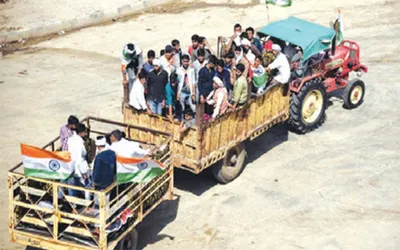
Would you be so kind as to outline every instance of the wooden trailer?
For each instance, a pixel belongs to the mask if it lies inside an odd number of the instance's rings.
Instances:
[[[263,95],[251,98],[246,105],[234,111],[230,111],[212,122],[204,122],[200,119],[202,116],[204,108],[201,104],[197,105],[196,128],[192,128],[183,134],[179,133],[179,123],[171,121],[164,117],[156,115],[149,115],[146,113],[139,113],[129,106],[127,96],[124,97],[123,108],[124,122],[128,124],[146,127],[159,131],[167,132],[173,134],[172,147],[172,151],[175,158],[175,166],[192,172],[196,174],[213,165],[213,173],[216,179],[222,183],[228,183],[237,177],[243,169],[246,153],[243,142],[248,139],[252,140],[260,135],[274,125],[283,122],[289,118],[289,95],[283,95],[283,86],[276,86],[266,91]],[[129,134],[132,138],[141,140],[147,135],[143,132]]]
[[[9,171],[8,176],[9,202],[9,234],[12,242],[44,249],[136,249],[138,235],[134,227],[139,223],[162,201],[172,199],[173,191],[173,166],[170,148],[171,137],[168,133],[142,128],[108,120],[91,117],[86,117],[84,121],[90,129],[91,134],[102,135],[116,129],[125,129],[132,134],[140,132],[142,140],[135,140],[141,143],[143,147],[149,147],[153,149],[152,159],[156,159],[164,164],[165,170],[163,175],[155,178],[148,183],[143,184],[131,183],[119,185],[115,183],[105,190],[100,191],[69,185],[46,179],[28,177],[24,175],[23,164],[20,163]],[[91,193],[90,200],[68,195],[67,189]],[[133,212],[131,217],[118,227],[117,221],[125,210],[129,209]],[[57,137],[42,148],[49,150],[56,151],[59,138]],[[98,204],[98,209],[93,211],[94,204]],[[112,231],[107,230],[114,227]]]

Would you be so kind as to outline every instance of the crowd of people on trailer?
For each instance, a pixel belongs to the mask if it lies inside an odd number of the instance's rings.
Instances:
[[[129,105],[138,112],[145,112],[152,114],[164,115],[172,121],[181,121],[181,132],[195,125],[194,119],[198,102],[204,105],[204,112],[203,121],[212,121],[229,110],[234,110],[246,104],[250,95],[262,95],[270,87],[280,84],[287,86],[290,76],[290,67],[288,58],[282,51],[281,45],[274,43],[271,38],[263,43],[255,35],[254,29],[250,26],[244,33],[240,24],[234,24],[234,33],[228,42],[222,48],[223,58],[217,58],[206,38],[196,34],[191,37],[192,43],[186,53],[182,51],[179,40],[175,39],[160,52],[160,56],[156,58],[156,52],[152,50],[147,51],[147,61],[143,59],[144,52],[135,44],[130,43],[124,46],[121,56],[121,70],[124,84],[129,90]],[[301,55],[301,50],[294,48],[295,54]]]

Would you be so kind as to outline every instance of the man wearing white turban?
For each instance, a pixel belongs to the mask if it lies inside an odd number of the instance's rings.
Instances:
[[[215,108],[214,109],[211,120],[212,121],[219,116],[225,113],[228,108],[228,94],[227,90],[224,86],[223,82],[222,81],[219,77],[215,76],[213,79],[213,84],[214,90],[209,94],[207,98],[207,102],[208,104],[213,106]]]
[[[281,47],[277,44],[273,44],[272,46],[272,50],[275,56],[275,59],[267,68],[268,71],[275,69],[279,70],[277,74],[271,82],[270,86],[273,86],[279,84],[287,84],[290,78],[290,66],[287,57],[281,51]]]

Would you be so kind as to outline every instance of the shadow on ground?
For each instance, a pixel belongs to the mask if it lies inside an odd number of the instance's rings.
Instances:
[[[270,150],[284,142],[288,141],[288,137],[289,133],[288,126],[285,124],[280,124],[271,128],[265,133],[260,136],[253,141],[245,141],[245,147],[247,151],[247,159],[245,164],[251,163],[257,160],[261,156],[266,153]]]
[[[174,173],[174,187],[178,189],[186,191],[198,196],[202,195],[205,192],[214,186],[218,184],[218,183],[214,178],[211,171],[211,167],[210,167],[198,174],[193,173],[182,169],[175,168]]]
[[[139,224],[136,228],[138,232],[138,249],[142,249],[149,245],[165,239],[166,238],[173,241],[175,237],[173,235],[161,234],[160,233],[168,224],[172,222],[176,219],[180,198],[178,195],[174,195],[174,199],[172,200],[163,201],[159,206],[149,214],[143,222]]]

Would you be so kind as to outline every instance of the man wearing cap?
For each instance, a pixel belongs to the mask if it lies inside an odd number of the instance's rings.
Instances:
[[[167,72],[160,67],[160,60],[156,58],[153,61],[153,67],[154,67],[153,71],[149,74],[147,82],[147,87],[148,91],[147,95],[148,105],[150,108],[151,112],[160,115],[162,114],[162,110],[165,105],[165,88],[168,82],[169,76]]]
[[[212,106],[213,106],[214,110],[212,115],[211,122],[216,118],[221,115],[225,113],[228,108],[229,104],[228,99],[228,92],[220,78],[216,76],[214,76],[213,80],[213,84],[214,90],[208,95],[207,99],[207,103]]]
[[[96,138],[96,144],[98,151],[97,155],[94,162],[93,173],[93,182],[95,190],[104,190],[114,182],[116,178],[116,153],[106,147],[106,139],[103,135]]]
[[[160,59],[160,65],[162,69],[168,73],[168,78],[170,77],[171,73],[176,71],[176,66],[175,59],[176,59],[173,54],[173,48],[171,45],[167,45],[165,48],[165,53]]]
[[[281,51],[281,47],[277,44],[273,44],[272,47],[273,52],[275,56],[275,60],[267,67],[267,71],[269,71],[269,72],[274,69],[277,69],[278,71],[277,75],[275,76],[271,82],[270,86],[274,86],[280,84],[287,84],[289,80],[290,76],[290,66],[287,57]]]
[[[129,93],[132,87],[134,81],[138,72],[140,71],[143,66],[144,63],[142,50],[136,45],[132,44],[133,43],[129,43],[123,47],[122,52],[120,57],[121,61],[121,71],[123,80],[123,84],[124,86],[128,86],[128,93]]]
[[[239,107],[245,105],[248,99],[248,86],[246,76],[244,76],[245,68],[245,66],[241,63],[239,63],[234,70],[236,74],[236,80],[234,84],[233,91],[233,104],[229,106],[234,110]]]

